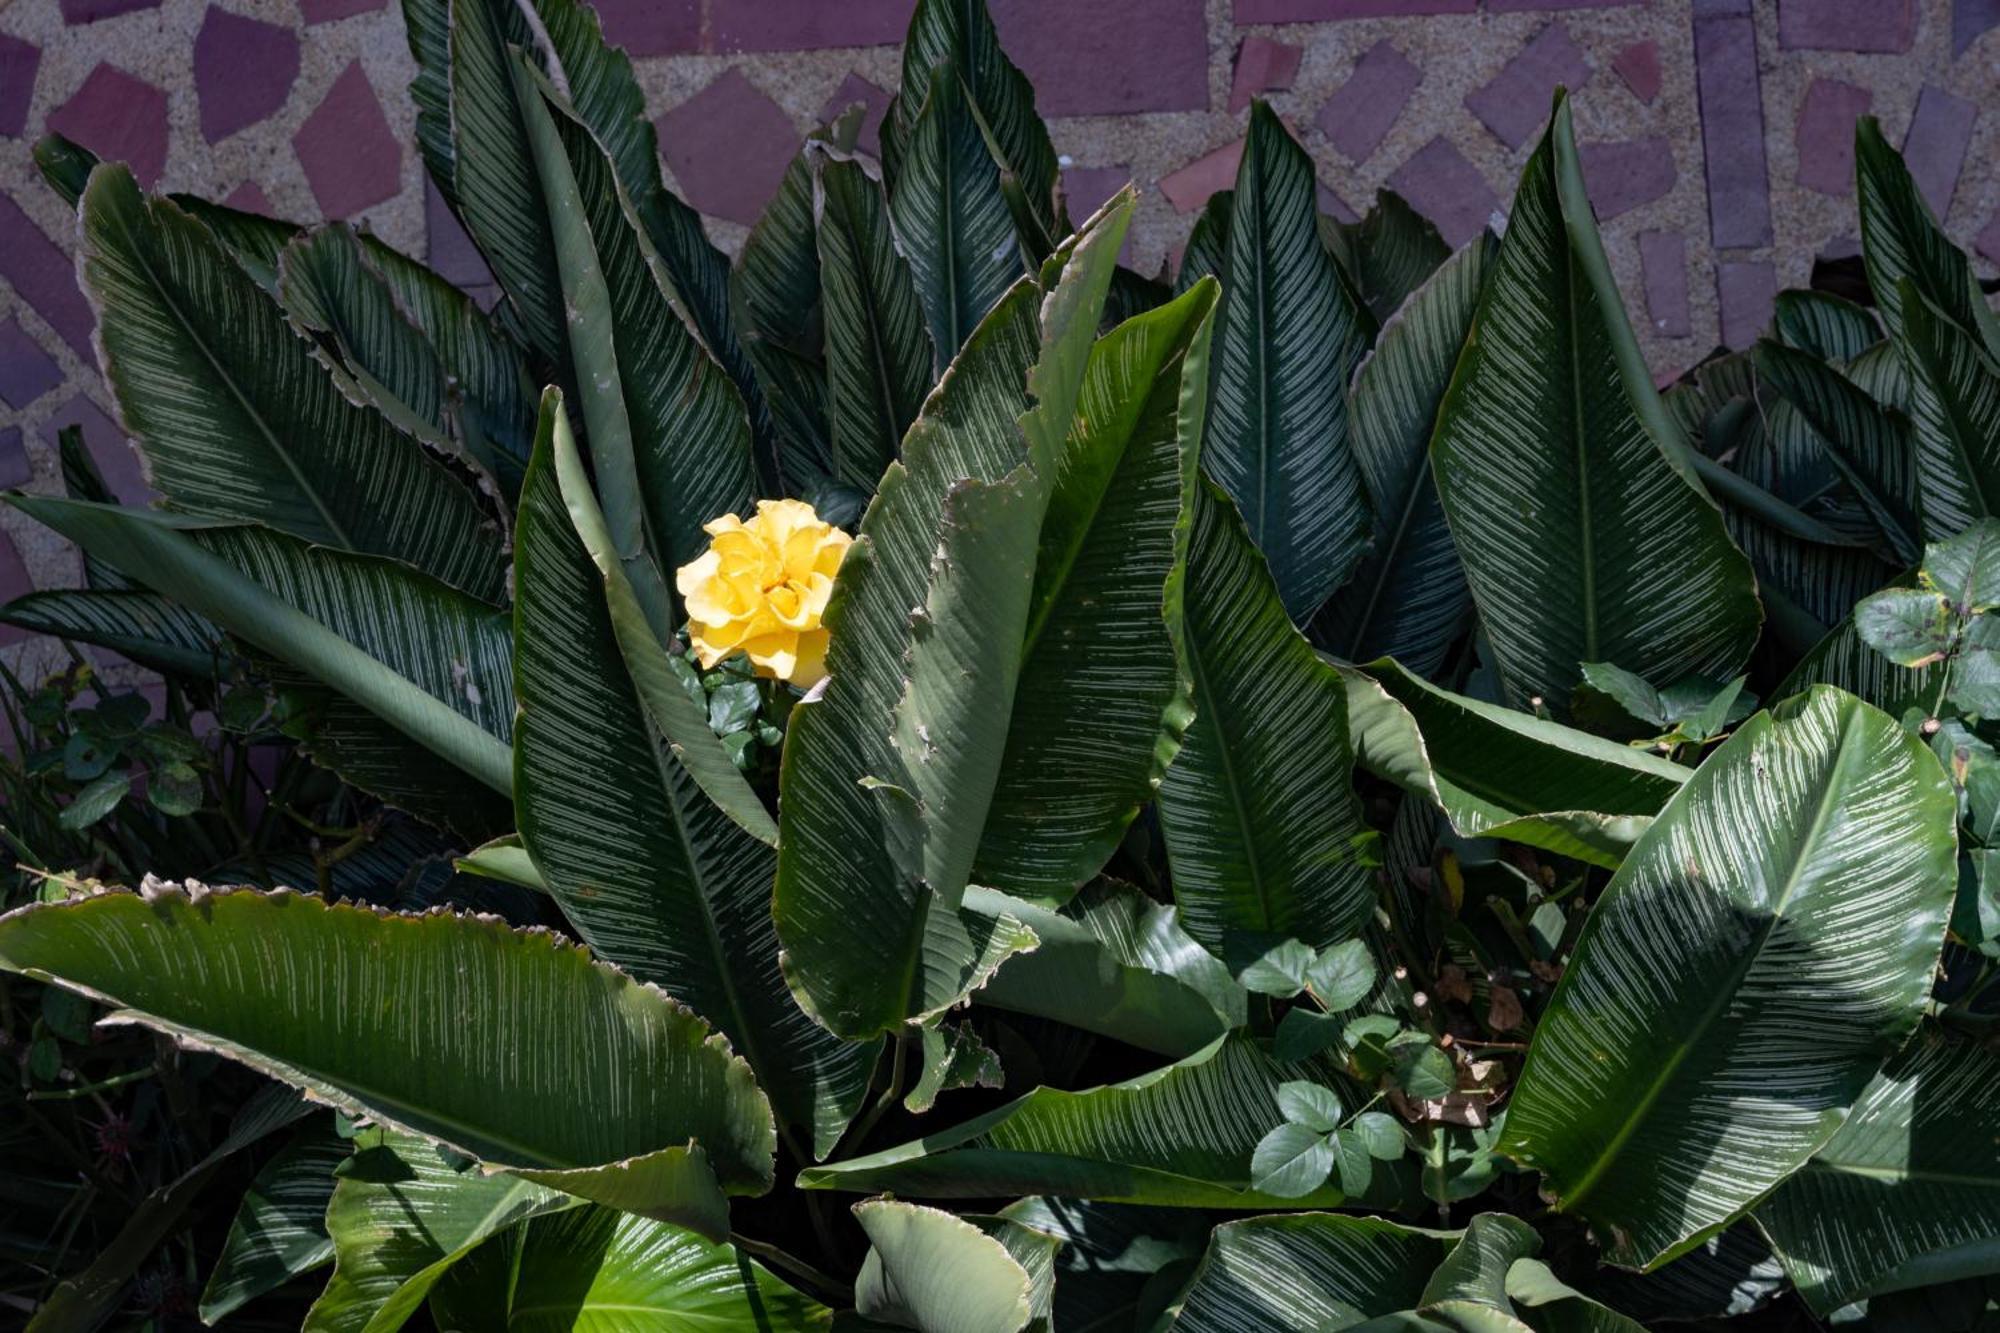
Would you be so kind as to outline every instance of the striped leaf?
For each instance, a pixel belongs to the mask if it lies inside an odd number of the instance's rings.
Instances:
[[[878,1199],[855,1205],[854,1214],[871,1245],[855,1284],[856,1310],[864,1317],[924,1333],[1021,1333],[1034,1315],[1035,1282],[1028,1269],[1011,1253],[1006,1243],[972,1221],[939,1210],[890,1199]],[[995,1218],[991,1224],[1019,1234],[1030,1229]]]
[[[1325,234],[1349,281],[1377,324],[1384,324],[1452,253],[1434,225],[1392,190],[1380,189],[1366,215],[1356,224],[1333,223]]]
[[[33,633],[105,647],[163,674],[198,679],[213,678],[223,660],[221,636],[215,627],[169,599],[144,590],[55,590],[29,593],[0,606],[0,621]]]
[[[1435,675],[1462,629],[1471,599],[1430,470],[1429,447],[1436,416],[1465,341],[1495,244],[1488,233],[1439,266],[1384,326],[1374,348],[1356,372],[1348,401],[1352,447],[1374,516],[1369,548],[1352,576],[1314,616],[1309,632],[1315,644],[1344,661],[1366,661],[1390,655],[1421,676]]]
[[[116,1007],[115,1021],[135,1023],[242,1062],[342,1109],[441,1144],[522,1179],[720,1236],[727,1226],[726,1193],[761,1193],[772,1183],[773,1135],[769,1106],[747,1067],[698,1017],[548,932],[514,932],[492,918],[453,915],[395,916],[286,892],[158,889],[143,896],[120,893],[24,908],[0,918],[0,967],[59,982]]]
[[[865,1038],[954,1003],[1033,936],[1011,919],[996,922],[960,910],[1003,756],[1042,529],[1130,202],[1074,242],[1048,291],[1023,281],[982,324],[905,439],[903,459],[890,467],[841,569],[824,621],[831,631],[826,690],[792,711],[783,761],[776,913],[789,979],[801,1004],[836,1033]]]
[[[1900,153],[1888,145],[1875,118],[1861,117],[1856,126],[1857,201],[1863,257],[1871,293],[1893,340],[1906,334],[1906,282],[1948,322],[1980,341],[1991,355],[2000,355],[2000,326],[1988,306],[1965,255],[1950,240],[1924,200]]]
[[[1775,299],[1773,325],[1778,338],[1788,345],[1826,361],[1847,362],[1882,341],[1882,329],[1869,309],[1834,294],[1815,290],[1793,289],[1780,292]]]
[[[880,181],[866,160],[813,147],[813,218],[816,229],[827,369],[827,414],[834,479],[870,494],[887,465],[898,455],[903,436],[917,416],[933,382],[934,354],[909,265],[897,250]]]
[[[1381,1219],[1326,1213],[1252,1217],[1216,1226],[1197,1270],[1182,1296],[1174,1333],[1319,1333],[1418,1306],[1429,1277],[1448,1252],[1451,1234],[1417,1230]]]
[[[1354,840],[1364,829],[1352,784],[1345,687],[1337,669],[1319,657],[1293,627],[1269,570],[1227,498],[1205,483],[1197,494],[1186,590],[1186,655],[1196,712],[1179,755],[1160,786],[1158,813],[1184,927],[1237,973],[1288,937],[1320,950],[1354,934],[1371,912],[1376,890]]]
[[[909,126],[890,185],[890,209],[924,312],[940,374],[965,344],[972,331],[1028,268],[996,167],[967,94],[960,67],[948,60],[935,66],[921,89],[906,90],[903,101],[920,107]]]
[[[1288,613],[1297,621],[1309,616],[1345,579],[1364,549],[1368,527],[1368,504],[1349,442],[1346,386],[1369,344],[1370,319],[1345,286],[1337,263],[1319,242],[1316,178],[1310,158],[1288,133],[1268,104],[1255,104],[1231,205],[1214,351],[1214,374],[1203,466],[1235,501],[1258,548],[1265,553]]]
[[[1542,1240],[1524,1221],[1504,1213],[1476,1215],[1431,1277],[1418,1304],[1415,1322],[1384,1323],[1389,1327],[1452,1330],[1465,1333],[1643,1333],[1642,1326],[1567,1287],[1536,1257]]]
[[[1556,1206],[1589,1220],[1618,1264],[1656,1268],[1725,1226],[1825,1144],[1884,1059],[1915,1030],[1955,890],[1955,796],[1921,742],[1884,714],[1840,691],[1818,688],[1745,724],[1697,771],[1634,847],[1597,904],[1541,1020],[1509,1107],[1500,1151],[1541,1172]]]
[[[334,1171],[349,1159],[353,1145],[334,1131],[330,1116],[323,1114],[312,1123],[299,1128],[285,1148],[262,1167],[241,1200],[220,1254],[200,1297],[200,1316],[211,1325],[247,1302],[331,1261],[335,1252],[325,1224],[327,1206],[335,1187]]]
[[[1277,1085],[1289,1079],[1320,1076],[1313,1071],[1275,1062],[1247,1035],[1217,1041],[1177,1063],[1121,1083],[1074,1093],[1045,1086],[980,1118],[868,1156],[805,1169],[798,1178],[801,1187],[893,1192],[913,1197],[978,1198],[1044,1193],[1084,1199],[1184,1207],[1295,1209],[1332,1206],[1342,1201],[1336,1178],[1297,1199],[1262,1195],[1251,1186],[1251,1161],[1257,1142],[1285,1120],[1277,1104]]]
[[[498,600],[505,584],[501,533],[469,487],[439,458],[380,414],[350,402],[268,295],[222,250],[208,230],[170,202],[143,196],[125,167],[108,164],[95,171],[83,198],[81,274],[98,310],[106,373],[126,424],[141,444],[152,481],[173,507],[210,517],[267,524],[316,544],[400,559],[475,596]]]
[[[997,787],[993,794],[972,878],[1022,897],[1065,898],[1104,865],[1141,805],[1153,795],[1189,721],[1189,686],[1178,655],[1195,463],[1207,390],[1207,349],[1217,292],[1212,282],[1119,326],[1093,347],[1041,534],[1022,664]]]
[[[451,1268],[431,1293],[431,1308],[440,1328],[512,1330],[518,1333],[630,1333],[634,1330],[818,1330],[828,1328],[832,1313],[779,1280],[733,1246],[709,1242],[682,1228],[600,1208],[579,1208],[536,1217],[513,1234],[502,1234]]]
[[[1208,198],[1191,229],[1176,275],[1174,289],[1176,295],[1183,293],[1203,277],[1213,275],[1220,280],[1225,276],[1229,244],[1229,232],[1234,202],[1234,190],[1218,190]]]
[[[1585,197],[1567,103],[1558,103],[1550,130],[1524,170],[1510,219],[1431,444],[1433,471],[1489,643],[1511,701],[1522,706],[1537,698],[1562,717],[1584,661],[1610,661],[1649,680],[1731,676],[1756,639],[1760,613],[1749,563],[1729,540],[1721,515],[1691,474],[1676,430],[1663,410],[1625,316]]]
[[[1658,756],[1549,721],[1442,690],[1387,660],[1344,671],[1350,732],[1360,766],[1441,810],[1461,837],[1499,837],[1615,869],[1658,812],[1689,778],[1690,770]]]
[[[2000,369],[1978,336],[1961,326],[1931,302],[1906,278],[1901,289],[1899,345],[1909,374],[1911,419],[1917,481],[1925,539],[1933,540],[1959,532],[1979,518],[2000,516]]]
[[[558,479],[551,403],[551,434],[528,474],[517,528],[514,673],[520,708],[514,747],[514,791],[518,828],[537,869],[581,937],[601,956],[684,1002],[722,1030],[753,1068],[782,1121],[805,1130],[822,1156],[859,1105],[879,1046],[848,1044],[820,1027],[794,1004],[781,973],[769,903],[775,860],[771,849],[729,819],[692,777],[694,763],[659,740],[625,660],[602,578],[604,565],[594,565],[577,530],[594,515],[579,466],[573,466],[579,524],[574,527]],[[728,762],[698,714],[713,759]],[[757,798],[731,768],[730,775],[753,806]],[[681,688],[671,677],[655,687]]]
[[[1833,1138],[1755,1210],[1756,1221],[1772,1242],[1802,1298],[1822,1318],[1836,1309],[1872,1295],[2000,1272],[2000,1148],[1991,1129],[2000,1115],[2000,1059],[1972,1042],[1927,1026],[1868,1088]]]

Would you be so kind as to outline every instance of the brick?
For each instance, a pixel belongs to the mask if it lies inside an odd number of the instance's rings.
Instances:
[[[36,590],[25,563],[11,538],[4,531],[0,531],[0,606]],[[0,624],[0,648],[24,641],[31,637],[30,632],[15,626]]]
[[[1953,56],[1961,55],[1983,34],[2000,23],[2000,0],[1953,0]]]
[[[1923,86],[1901,150],[1913,178],[1930,209],[1940,219],[1947,217],[1978,113],[1978,106],[1933,84]]]
[[[386,7],[388,0],[300,0],[301,10],[306,24],[313,25],[334,21],[359,14],[378,11]]]
[[[1905,52],[1911,48],[1916,26],[1916,0],[1779,0],[1779,42],[1782,49],[1809,49],[1888,53]]]
[[[273,218],[277,215],[274,207],[259,182],[248,180],[239,184],[224,198],[223,203],[230,208]]]
[[[1128,166],[1092,167],[1074,166],[1062,170],[1062,185],[1071,218],[1079,223],[1094,213],[1121,188],[1132,180],[1132,172]]]
[[[1360,222],[1360,215],[1351,207],[1323,181],[1316,181],[1316,199],[1320,212],[1331,216],[1340,222],[1351,225]]]
[[[1678,179],[1670,142],[1664,136],[1656,135],[1626,140],[1590,142],[1579,146],[1579,162],[1590,200],[1600,220],[1605,222],[1668,194]]]
[[[1233,187],[1245,142],[1239,139],[1209,152],[1159,180],[1159,189],[1177,211],[1187,213],[1201,208],[1214,193]]]
[[[80,429],[84,443],[107,487],[120,505],[145,508],[160,497],[148,482],[139,451],[117,422],[80,391],[65,402],[41,428],[42,439],[51,452],[58,450],[61,430],[73,425]]]
[[[1475,11],[1478,0],[1235,0],[1233,16],[1236,24],[1303,22],[1384,17],[1405,17],[1445,14],[1468,14]]]
[[[1772,233],[1754,21],[1746,15],[1699,17],[1693,22],[1696,69],[1709,199],[1711,238],[1716,247],[1752,247],[1771,244]]]
[[[850,71],[819,112],[819,122],[823,124],[830,122],[857,103],[865,107],[859,133],[859,147],[872,155],[880,156],[880,132],[892,95],[857,72]]]
[[[1488,0],[1488,10],[1498,12],[1546,11],[1593,9],[1628,7],[1647,4],[1649,0]]]
[[[775,51],[886,45],[903,41],[915,0],[748,0],[711,0],[710,39],[714,49],[723,52]]]
[[[161,89],[103,61],[92,70],[74,95],[47,117],[47,127],[91,149],[104,159],[127,162],[142,187],[152,189],[165,165],[168,148],[168,98]]]
[[[0,275],[85,361],[94,363],[91,335],[95,320],[90,308],[77,286],[72,261],[8,195],[0,191]]]
[[[1650,231],[1641,233],[1638,239],[1642,277],[1648,316],[1656,333],[1664,337],[1685,337],[1691,334],[1691,323],[1685,238],[1680,231]]]
[[[0,34],[0,136],[19,137],[26,125],[40,59],[40,48],[31,43],[5,34]]]
[[[1774,266],[1769,261],[1722,261],[1716,268],[1722,344],[1732,350],[1742,350],[1751,346],[1770,324],[1776,292],[1776,280]]]
[[[1854,187],[1854,140],[1856,120],[1867,113],[1873,100],[1871,91],[1834,79],[1814,78],[1803,98],[1795,132],[1798,184],[1823,193],[1837,196],[1850,194]]]
[[[1574,92],[1588,82],[1592,70],[1583,52],[1559,20],[1543,28],[1492,80],[1466,97],[1464,103],[1508,148],[1519,148],[1537,134],[1547,121],[1555,88],[1562,85]]]
[[[605,40],[635,57],[649,57],[697,52],[701,47],[701,17],[699,0],[593,0]]]
[[[1208,109],[1208,48],[1204,0],[1052,0],[989,0],[1001,44],[1034,85],[1038,110],[1044,115],[1089,115]]]
[[[1301,47],[1257,36],[1243,38],[1236,55],[1228,110],[1233,114],[1246,109],[1254,98],[1268,92],[1288,90],[1296,77],[1302,54]]]
[[[63,374],[59,365],[22,326],[17,317],[0,324],[0,399],[16,410],[24,409],[63,381]]]
[[[426,264],[450,283],[463,289],[493,285],[494,280],[480,252],[427,175],[425,180]]]
[[[162,0],[61,0],[60,10],[65,23],[71,26],[90,23],[126,14],[158,7]]]
[[[1398,119],[1421,82],[1423,73],[1389,39],[1382,39],[1361,56],[1347,80],[1323,103],[1315,122],[1336,149],[1358,166],[1372,156]]]
[[[390,129],[375,91],[358,59],[349,63],[293,137],[293,146],[324,217],[344,220],[396,196],[401,188],[402,146]]]
[[[1482,174],[1450,141],[1440,136],[1427,143],[1389,177],[1387,184],[1436,225],[1446,242],[1455,248],[1478,235],[1500,207],[1500,200]]]
[[[1649,105],[1655,101],[1662,87],[1663,76],[1658,43],[1648,40],[1634,43],[1623,48],[1613,60],[1612,68],[1633,93],[1643,102]]]
[[[26,450],[23,432],[19,427],[0,428],[0,489],[11,489],[25,485],[31,478],[33,468]]]
[[[748,225],[755,222],[776,190],[797,149],[801,137],[782,108],[752,84],[739,69],[727,69],[699,93],[663,114],[657,122],[661,147],[684,196],[698,211]]]
[[[200,108],[200,126],[205,140],[212,143],[264,120],[281,108],[288,98],[300,68],[299,40],[292,28],[239,15],[211,3],[195,41],[193,51],[193,77]]]

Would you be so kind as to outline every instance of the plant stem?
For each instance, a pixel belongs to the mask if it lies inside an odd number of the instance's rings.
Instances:
[[[819,1289],[822,1295],[830,1297],[841,1306],[851,1305],[853,1298],[852,1286],[821,1271],[774,1245],[732,1231],[730,1242],[738,1249],[762,1259],[774,1267],[782,1269]]]
[[[157,1066],[151,1066],[112,1077],[92,1084],[60,1090],[31,1090],[25,1095],[29,1101],[52,1101],[77,1099],[148,1078],[161,1072]]]

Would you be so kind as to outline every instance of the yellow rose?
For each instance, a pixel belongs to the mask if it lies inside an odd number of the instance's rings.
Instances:
[[[693,645],[705,670],[739,650],[747,654],[760,674],[810,688],[824,677],[828,633],[820,623],[835,577],[852,537],[820,519],[811,506],[798,500],[761,500],[755,515],[746,521],[732,513],[704,525],[712,540],[707,552],[678,569],[676,581],[687,610]]]

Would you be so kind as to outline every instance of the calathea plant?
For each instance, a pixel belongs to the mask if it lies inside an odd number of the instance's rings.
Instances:
[[[664,184],[632,71],[576,0],[406,0],[423,157],[505,293],[491,314],[364,232],[274,222],[139,189],[126,169],[47,142],[47,175],[77,206],[108,381],[166,503],[140,512],[81,497],[11,496],[123,580],[39,609],[38,628],[94,643],[221,645],[272,686],[317,763],[457,840],[464,871],[529,894],[531,930],[476,912],[398,913],[284,889],[161,882],[32,907],[0,920],[0,961],[332,1106],[264,1167],[208,1284],[210,1319],[331,1261],[308,1328],[646,1327],[1036,1329],[1636,1328],[1663,1318],[1894,1323],[1914,1306],[1984,1316],[2000,1221],[1983,884],[1982,717],[1975,596],[1947,568],[2000,482],[1989,424],[2000,339],[1983,294],[1870,124],[1857,153],[1869,307],[1817,291],[1786,294],[1772,339],[1655,392],[1604,259],[1563,100],[1524,170],[1506,229],[1454,252],[1392,195],[1352,227],[1319,216],[1311,161],[1268,107],[1255,108],[1236,185],[1207,205],[1172,286],[1118,267],[1132,197],[1073,220],[1031,92],[977,3],[918,3],[878,163],[843,118],[813,135],[733,268]],[[1940,542],[1902,611],[1943,636],[1958,692],[1874,654],[1876,592],[1921,556]],[[117,1298],[75,1286],[41,1312],[52,1328]]]

